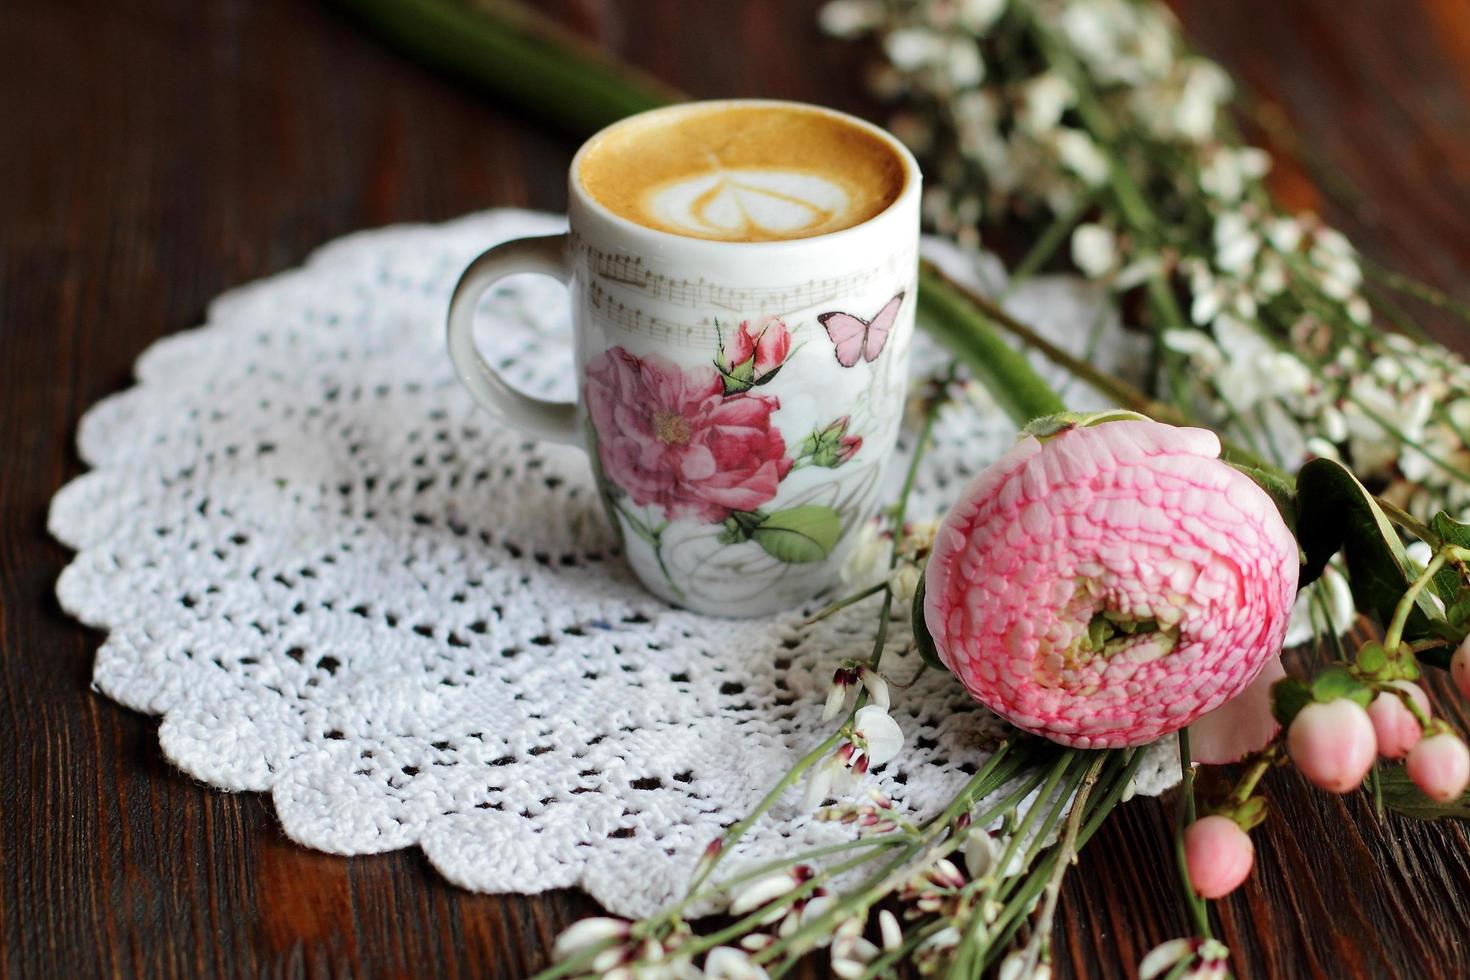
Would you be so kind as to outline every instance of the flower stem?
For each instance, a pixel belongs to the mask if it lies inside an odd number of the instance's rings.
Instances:
[[[1414,607],[1418,596],[1448,559],[1452,549],[1442,548],[1434,554],[1423,571],[1408,588],[1397,604],[1393,617],[1385,632],[1384,647],[1391,652],[1396,651],[1402,641],[1402,635],[1409,616]]]
[[[1069,811],[1066,831],[1053,868],[1045,886],[1043,908],[1036,921],[1020,975],[1032,976],[1039,963],[1043,945],[1049,943],[1052,926],[1060,892],[1060,887],[1067,868],[1075,862],[1077,851],[1077,840],[1083,812],[1107,756],[1099,756],[1088,769]]]
[[[1360,255],[1359,263],[1364,273],[1388,287],[1410,295],[1439,309],[1466,320],[1470,320],[1470,306],[1463,302],[1426,283],[1420,282],[1364,259]]]
[[[804,626],[809,626],[825,619],[846,608],[887,589],[887,582],[880,582],[862,591],[835,601],[831,603],[810,617],[801,624]]]
[[[1195,890],[1189,876],[1184,843],[1184,833],[1188,825],[1195,821],[1195,806],[1193,782],[1193,768],[1187,729],[1180,729],[1178,736],[1180,762],[1182,775],[1181,798],[1175,830],[1175,855],[1179,875],[1197,934],[1203,939],[1213,938],[1209,921],[1207,903]]]
[[[332,0],[374,32],[407,53],[524,111],[528,115],[574,134],[587,135],[623,117],[685,98],[681,92],[620,62],[523,5],[480,0],[475,7],[455,0]]]
[[[801,776],[805,771],[825,757],[844,737],[840,728],[796,763],[772,788],[752,810],[725,831],[719,839],[721,843],[719,851],[711,857],[696,874],[689,885],[688,893],[696,892],[731,848],[754,824]]]
[[[919,311],[925,328],[953,351],[988,389],[1002,408],[1018,426],[1023,426],[1035,418],[1066,411],[1061,399],[1028,363],[1024,356],[1004,342],[991,327],[994,320],[931,264],[921,263],[919,275]]]
[[[1432,544],[1437,544],[1439,540],[1439,535],[1423,522],[1396,504],[1380,496],[1375,496],[1374,501],[1390,520],[1398,524],[1420,539]]]
[[[908,876],[911,864],[921,865],[950,853],[959,846],[959,838],[953,835],[946,836],[948,827],[955,817],[969,808],[974,797],[982,795],[1007,781],[1029,764],[1029,757],[1011,758],[1006,768],[989,764],[971,778],[941,814],[924,825],[931,832],[925,839],[913,843],[854,891],[842,897],[836,905],[811,922],[805,923],[795,932],[757,954],[754,958],[758,963],[768,963],[784,953],[786,957],[770,972],[777,976],[791,968],[806,950],[805,944],[828,933],[849,910],[868,907],[902,885]],[[1014,807],[1041,783],[1044,777],[1038,772],[1032,772],[1018,788],[974,819],[971,826],[982,826],[997,815]],[[918,862],[912,860],[922,852],[924,857]]]
[[[1069,353],[1005,311],[1003,307],[982,294],[954,280],[927,259],[921,265],[921,274],[926,289],[933,289],[935,283],[953,292],[976,308],[979,314],[1049,360],[1121,406],[1163,421],[1179,422],[1183,421],[1171,407],[1152,399],[1125,381],[1100,370],[1090,363]]]

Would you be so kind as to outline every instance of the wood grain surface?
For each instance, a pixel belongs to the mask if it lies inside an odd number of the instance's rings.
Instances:
[[[71,440],[84,408],[129,383],[131,363],[152,339],[197,324],[209,299],[226,288],[296,265],[316,245],[359,228],[401,221],[436,221],[488,206],[563,207],[562,175],[575,142],[451,85],[388,51],[329,10],[300,0],[6,0],[0,11],[0,526],[0,972],[12,977],[161,976],[523,976],[544,964],[554,933],[594,905],[574,891],[527,898],[472,895],[443,883],[415,851],[349,860],[307,851],[284,839],[265,796],[216,792],[178,773],[159,754],[155,720],[126,711],[88,689],[97,635],[66,619],[52,594],[68,553],[44,534],[49,496],[80,469]],[[1288,201],[1325,210],[1371,257],[1470,298],[1470,5],[1463,0],[1299,0],[1251,4],[1193,0],[1175,5],[1194,38],[1262,96],[1259,131],[1287,160],[1272,179]],[[1218,926],[1244,977],[1470,976],[1470,846],[1465,827],[1375,820],[1363,797],[1327,798],[1281,772],[1269,780],[1275,816],[1257,835],[1258,873],[1217,911]],[[817,0],[562,0],[544,6],[581,32],[695,95],[778,95],[863,110],[858,49],[819,38],[812,26]],[[1069,878],[1058,920],[1057,975],[1125,977],[1149,947],[1188,928],[1169,865],[1169,806],[1137,800],[1112,819]],[[1466,351],[1463,325],[1430,316],[1438,336]]]

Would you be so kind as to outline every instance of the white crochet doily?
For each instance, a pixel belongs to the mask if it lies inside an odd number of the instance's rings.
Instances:
[[[303,268],[231,292],[210,305],[207,325],[157,342],[137,362],[138,385],[95,406],[81,423],[80,454],[92,468],[54,498],[49,527],[78,553],[57,586],[65,609],[108,635],[96,658],[94,685],[117,702],[161,718],[162,750],[184,771],[224,789],[270,792],[286,832],[303,845],[349,855],[418,845],[449,879],[475,890],[529,892],[580,885],[614,913],[644,915],[679,894],[700,851],[832,727],[819,721],[828,680],[840,659],[866,653],[876,621],[871,600],[807,628],[801,610],[758,622],[708,619],[668,607],[641,590],[620,558],[582,453],[529,441],[478,411],[454,378],[442,339],[447,298],[461,267],[500,239],[560,230],[561,218],[499,210],[438,226],[397,227],[355,235],[322,248]],[[874,779],[907,812],[934,813],[986,756],[999,725],[946,676],[932,671],[894,700],[907,745]],[[528,392],[569,396],[566,297],[550,280],[516,278],[484,303],[484,348]],[[1011,443],[1013,426],[977,401],[946,410],[910,508],[917,518],[938,514],[965,479]],[[1012,299],[1019,313],[1079,351],[1091,340],[1103,363],[1128,360],[1126,339],[1112,322],[1096,333],[1098,297],[1078,280],[1033,280]],[[798,814],[799,787],[741,843],[736,859],[762,859],[852,832]],[[1161,753],[1138,776],[1140,792],[1157,791],[1178,772]],[[886,663],[898,680],[912,676],[917,660],[890,655]],[[943,357],[919,343],[915,371],[933,370]],[[951,252],[950,267],[974,278],[977,264]]]

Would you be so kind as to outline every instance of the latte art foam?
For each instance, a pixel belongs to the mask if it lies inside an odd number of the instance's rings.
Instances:
[[[904,187],[903,161],[881,137],[838,116],[810,108],[783,105],[679,107],[636,118],[600,134],[585,150],[576,177],[593,198],[615,213],[644,226],[689,237],[750,242],[803,238],[833,232],[865,222],[892,204]]]

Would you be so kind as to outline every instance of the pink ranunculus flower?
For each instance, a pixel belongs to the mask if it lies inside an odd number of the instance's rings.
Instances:
[[[771,424],[771,413],[780,407],[777,397],[749,392],[726,397],[719,372],[709,365],[684,369],[657,355],[637,357],[616,346],[595,357],[586,367],[585,400],[597,437],[599,461],[606,479],[627,493],[635,504],[660,507],[665,518],[720,522],[736,511],[752,511],[769,502],[792,465],[781,432]]]
[[[942,659],[977,699],[1018,727],[1072,747],[1096,748],[1138,745],[1181,728],[1242,692],[1280,650],[1298,580],[1298,546],[1269,496],[1246,476],[1219,459],[1220,443],[1212,432],[1131,419],[1062,428],[1041,440],[1030,434],[975,479],[941,523],[926,571],[924,620]]]

